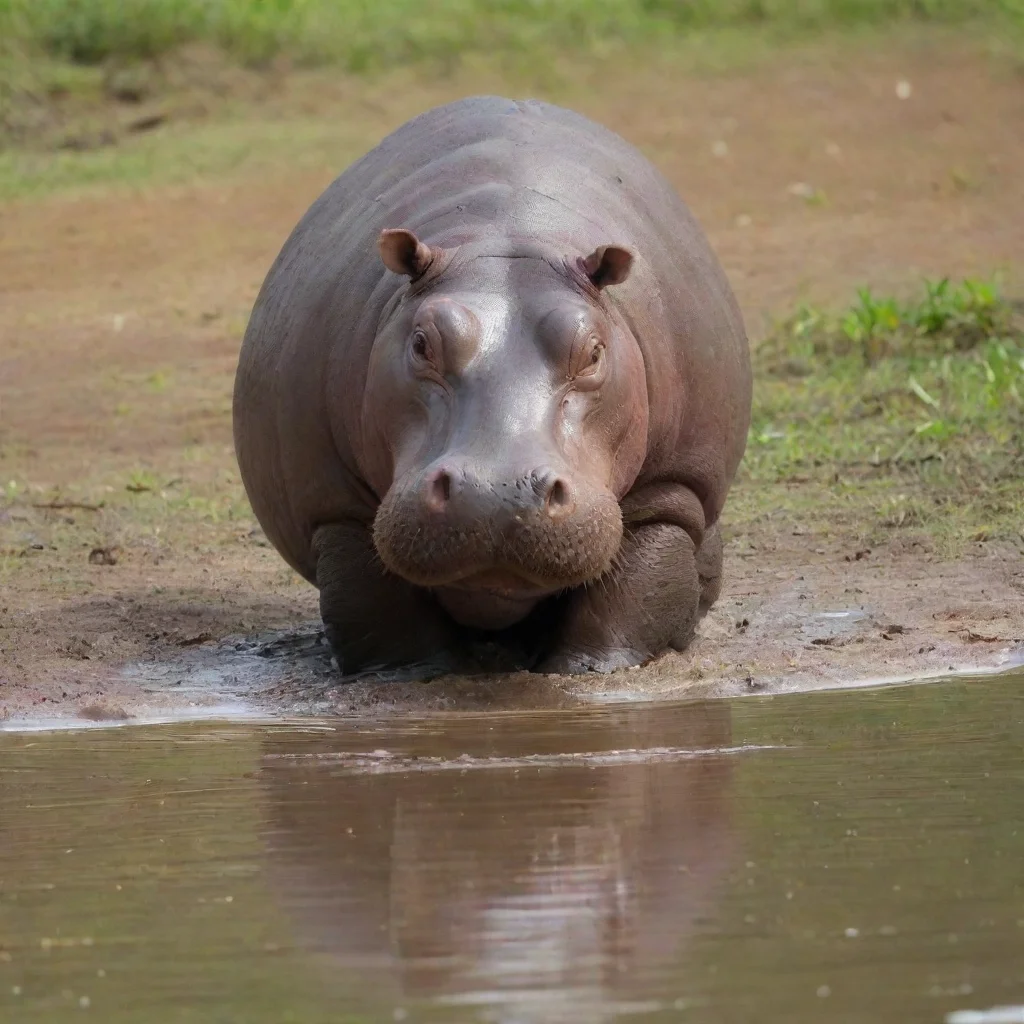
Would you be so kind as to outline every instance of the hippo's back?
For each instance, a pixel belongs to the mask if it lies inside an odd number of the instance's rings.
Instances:
[[[295,232],[309,239],[325,232],[349,254],[365,256],[377,277],[376,240],[383,227],[406,227],[434,244],[452,245],[489,236],[506,237],[578,239],[584,248],[592,238],[635,245],[642,259],[659,236],[673,244],[708,249],[698,226],[669,183],[637,149],[613,132],[572,111],[539,101],[512,101],[496,97],[474,97],[434,108],[406,122],[338,177],[309,211]]]

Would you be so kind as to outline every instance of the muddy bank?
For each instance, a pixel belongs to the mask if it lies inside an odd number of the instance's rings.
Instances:
[[[600,701],[664,700],[685,697],[766,694],[995,671],[1024,664],[1024,567],[1015,552],[984,545],[958,563],[944,563],[920,552],[819,550],[808,557],[795,536],[759,550],[732,548],[728,553],[729,578],[722,598],[702,623],[697,642],[683,654],[669,654],[641,668],[609,675],[565,678],[520,672],[414,681],[371,677],[341,681],[307,599],[299,603],[300,616],[282,628],[259,628],[216,637],[209,632],[209,610],[192,603],[165,606],[176,629],[141,646],[120,641],[133,657],[48,665],[37,677],[5,687],[0,712],[10,726],[29,721],[144,721],[195,716],[324,714],[361,715],[398,711],[521,709],[572,707]],[[67,629],[77,608],[69,603],[62,621]],[[114,651],[120,642],[116,633],[108,641]]]

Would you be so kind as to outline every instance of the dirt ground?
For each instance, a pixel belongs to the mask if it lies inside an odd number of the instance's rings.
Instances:
[[[231,445],[230,392],[241,331],[263,275],[294,222],[341,166],[289,160],[287,150],[269,164],[185,185],[94,189],[0,206],[0,475],[0,714],[9,719],[116,718],[202,712],[223,704],[276,709],[518,705],[651,694],[764,692],[1024,662],[1024,566],[1019,551],[980,542],[955,564],[938,559],[925,540],[901,532],[884,550],[860,551],[851,536],[817,537],[768,520],[728,545],[726,590],[692,650],[625,675],[580,682],[532,677],[404,685],[363,682],[338,690],[311,630],[266,646],[264,634],[316,620],[315,594],[267,546],[243,500]],[[704,224],[737,292],[755,339],[766,319],[801,300],[842,301],[861,283],[898,291],[928,276],[1002,273],[1019,290],[1024,258],[1024,78],[970,50],[909,47],[843,56],[824,50],[732,72],[691,77],[663,66],[611,76],[592,69],[575,89],[552,96],[603,121],[642,147],[668,173]],[[248,116],[283,117],[293,105],[304,117],[345,118],[345,132],[367,146],[422,107],[482,88],[459,75],[415,88],[283,83],[274,107]]]

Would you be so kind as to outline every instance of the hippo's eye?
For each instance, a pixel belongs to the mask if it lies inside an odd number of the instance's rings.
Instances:
[[[417,328],[413,333],[413,361],[421,365],[432,365],[434,361],[434,347],[431,343],[426,331]]]
[[[443,341],[433,324],[415,328],[409,341],[408,356],[411,371],[415,376],[439,381],[444,373]]]
[[[576,376],[592,376],[598,373],[602,366],[604,358],[605,346],[600,340],[594,339],[585,354],[577,371]]]

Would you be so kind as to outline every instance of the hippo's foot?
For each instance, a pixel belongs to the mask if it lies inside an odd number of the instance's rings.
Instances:
[[[696,557],[690,535],[681,527],[664,523],[642,524],[625,534],[614,568],[599,580],[571,596],[559,637],[550,653],[540,663],[534,671],[550,673],[574,674],[591,671],[607,672],[639,665],[670,649],[683,650],[691,643],[699,616],[717,597],[721,574],[721,542],[716,529],[708,530],[709,545]]]
[[[317,560],[316,579],[320,594],[320,608],[325,631],[341,673],[346,679],[380,676],[425,679],[463,668],[454,653],[458,648],[454,627],[427,595],[382,567],[368,530],[359,523],[341,523],[320,527],[313,536],[313,549]]]
[[[385,683],[426,682],[441,676],[468,672],[468,665],[465,661],[446,651],[440,652],[434,656],[415,661],[399,664],[390,659],[356,661],[352,658],[350,650],[336,630],[327,625],[325,630],[343,684],[367,681]]]
[[[609,673],[636,667],[648,661],[652,657],[651,653],[628,649],[561,649],[544,659],[536,671],[552,674],[565,675],[573,675],[591,673]]]

